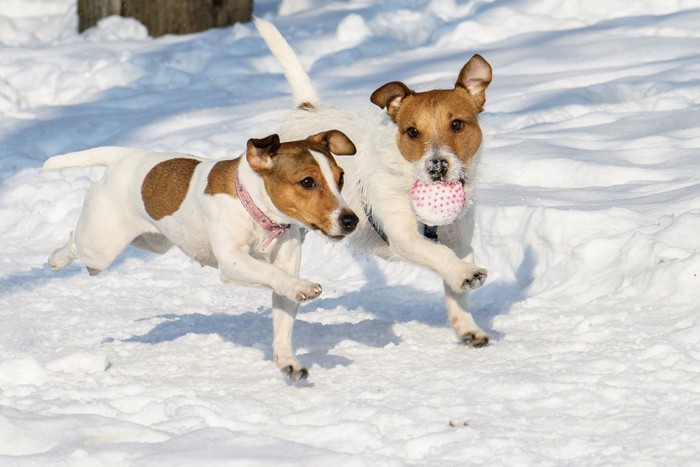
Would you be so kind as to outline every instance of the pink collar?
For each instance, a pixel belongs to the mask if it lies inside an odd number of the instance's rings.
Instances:
[[[261,247],[261,251],[264,251],[267,246],[275,239],[290,228],[290,224],[278,224],[272,221],[254,202],[249,193],[242,184],[239,179],[238,174],[236,174],[235,181],[236,188],[240,201],[251,216],[264,230],[271,232],[271,233],[263,243]]]

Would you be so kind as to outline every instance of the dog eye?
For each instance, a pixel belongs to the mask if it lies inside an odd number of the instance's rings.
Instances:
[[[462,130],[464,126],[465,122],[461,120],[457,119],[456,119],[451,122],[451,130],[454,132],[458,132]]]
[[[406,131],[406,133],[410,138],[414,139],[418,138],[420,134],[418,130],[414,127],[409,127]]]
[[[307,177],[302,180],[299,183],[302,187],[303,188],[308,190],[313,189],[316,185],[315,180],[311,177]]]

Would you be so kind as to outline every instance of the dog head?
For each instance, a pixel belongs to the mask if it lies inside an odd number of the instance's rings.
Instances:
[[[414,165],[416,179],[423,181],[440,181],[451,182],[465,179],[481,144],[482,134],[478,121],[478,114],[482,111],[485,100],[485,91],[492,79],[492,68],[480,55],[475,55],[464,65],[452,90],[434,90],[423,92],[414,92],[401,82],[395,81],[383,85],[372,94],[371,101],[381,108],[386,108],[388,114],[398,127],[397,144],[402,157]]]
[[[294,219],[312,230],[319,230],[328,237],[334,240],[339,240],[354,230],[358,222],[358,218],[341,196],[344,175],[343,171],[337,164],[333,155],[353,155],[356,151],[354,144],[345,134],[337,130],[331,130],[311,136],[304,140],[281,143],[277,134],[261,139],[248,140],[246,158],[251,168],[261,176],[267,193],[275,207],[286,216]]]

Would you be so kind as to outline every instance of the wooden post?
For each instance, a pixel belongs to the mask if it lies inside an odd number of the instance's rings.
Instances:
[[[150,35],[155,37],[167,34],[184,34],[197,32],[216,27],[223,27],[231,25],[237,22],[245,22],[251,19],[253,4],[253,0],[97,0],[78,0],[79,22],[79,28],[81,32],[88,28],[93,26],[103,17],[115,14],[127,17],[134,17],[146,26]]]

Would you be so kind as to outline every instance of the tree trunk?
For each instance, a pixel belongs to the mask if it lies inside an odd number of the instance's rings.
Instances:
[[[96,25],[99,20],[110,15],[121,14],[121,0],[78,0],[79,27],[79,31],[82,32],[87,29]]]
[[[231,25],[237,22],[245,22],[251,20],[253,0],[96,0],[78,0],[79,16],[79,28],[81,32],[88,28],[93,26],[102,18],[109,15],[116,14],[127,17],[134,17],[145,25],[150,35],[155,37],[170,33],[177,34],[184,34],[202,31],[214,27],[223,27]]]

